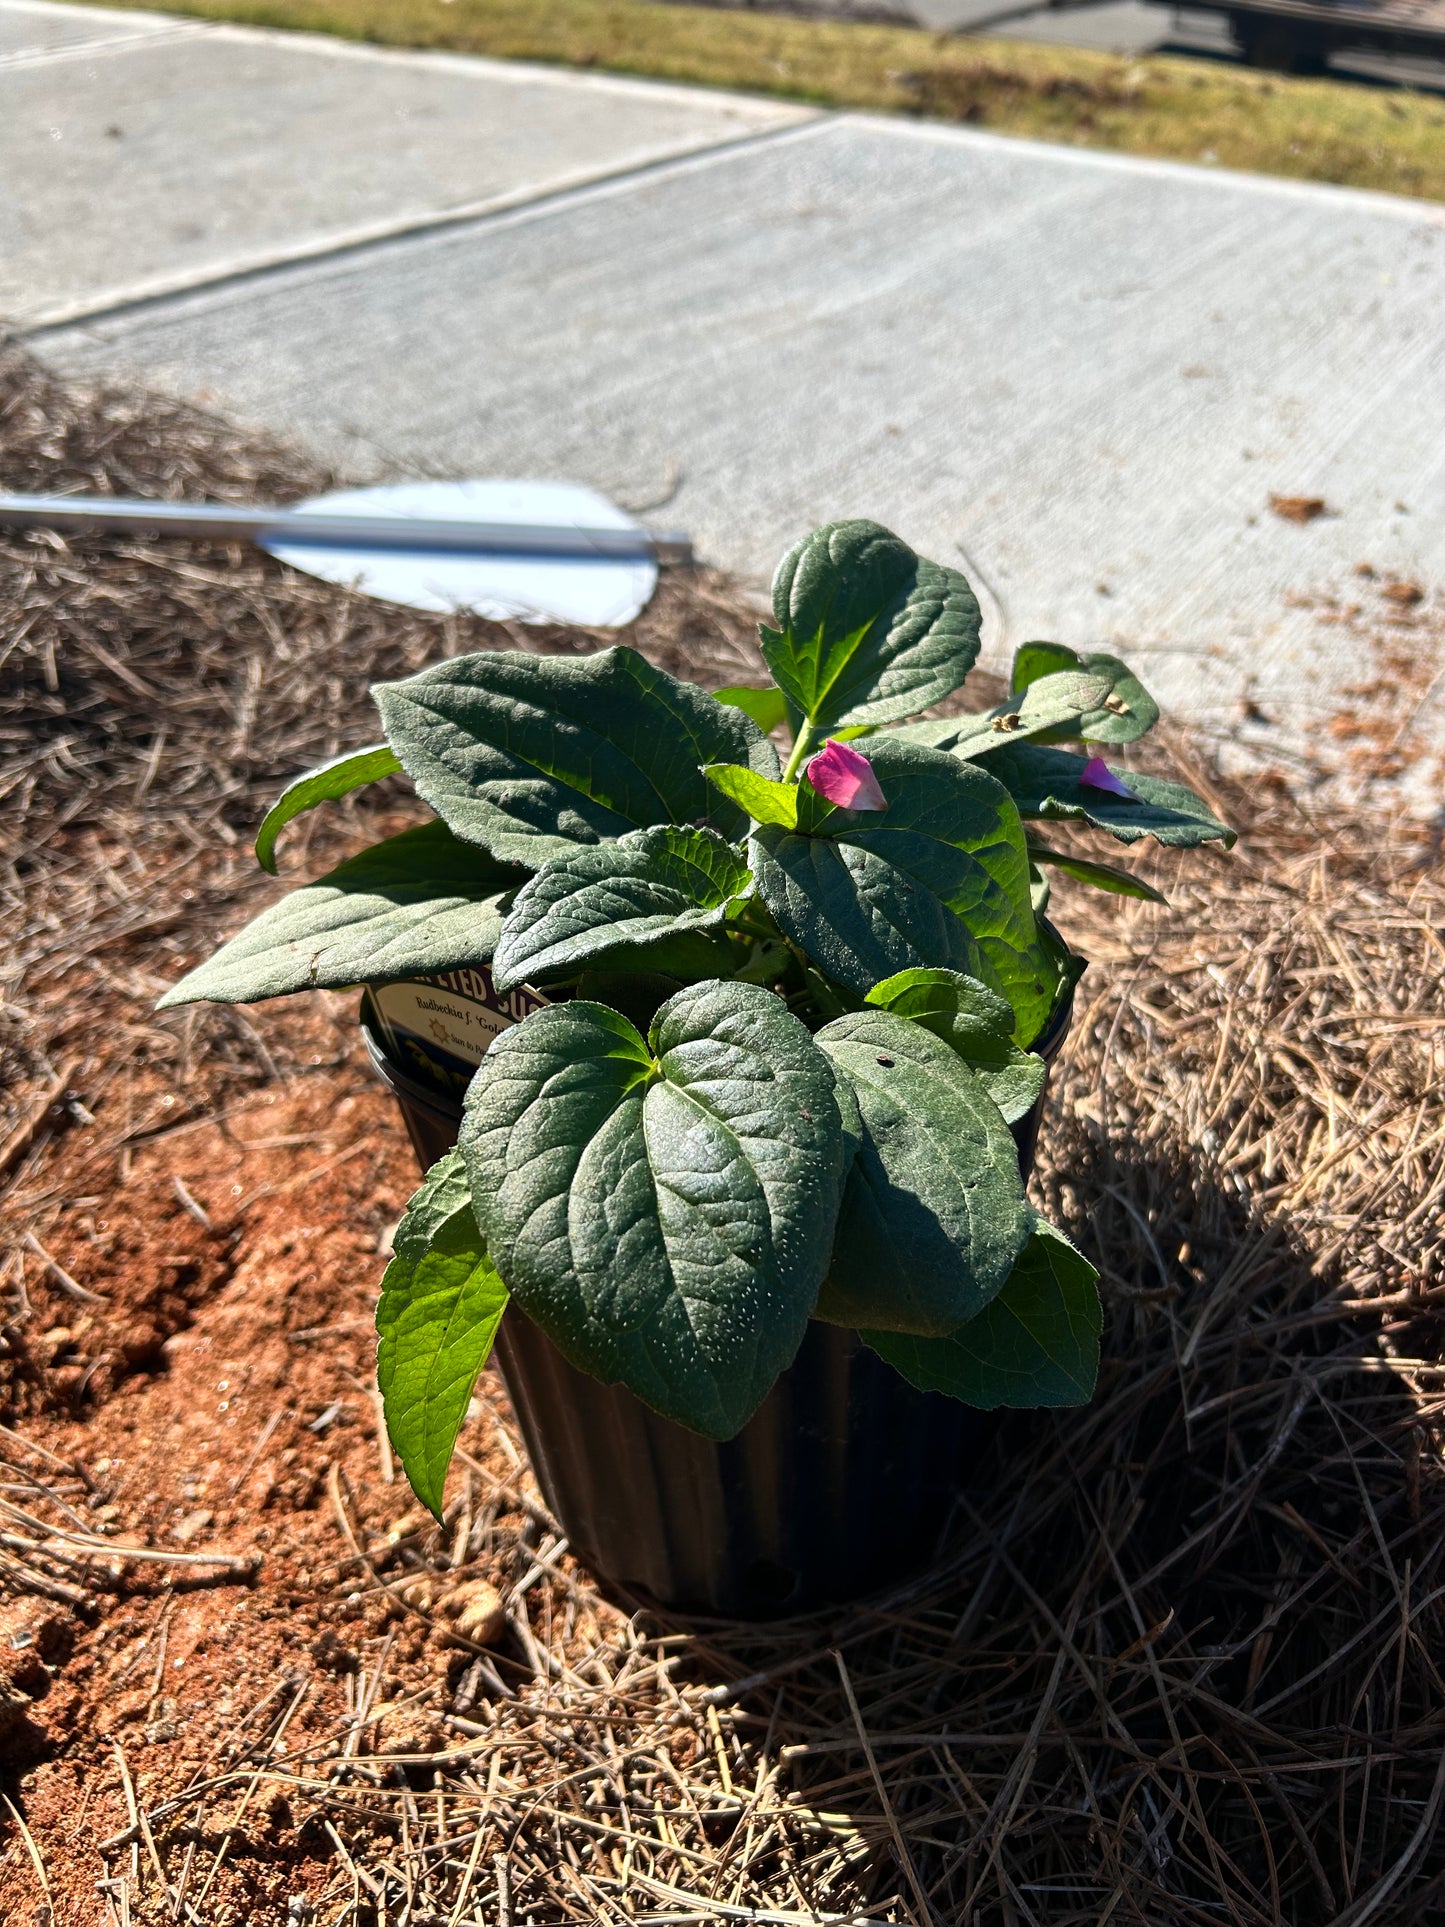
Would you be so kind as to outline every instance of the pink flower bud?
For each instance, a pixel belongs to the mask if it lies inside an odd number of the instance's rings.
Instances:
[[[1094,756],[1089,758],[1078,780],[1080,786],[1099,790],[1129,800],[1139,800],[1137,796],[1112,772],[1100,757]]]
[[[884,811],[888,806],[868,758],[841,741],[829,738],[824,749],[807,764],[805,773],[814,791],[839,808],[862,811]]]

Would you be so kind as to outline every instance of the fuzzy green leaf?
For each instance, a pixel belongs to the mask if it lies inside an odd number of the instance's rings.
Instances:
[[[892,733],[900,738],[944,750],[966,760],[979,760],[1008,744],[1039,737],[1080,734],[1084,717],[1097,709],[1108,692],[1108,684],[1099,678],[1072,672],[1036,682],[1019,695],[988,710],[903,725]]]
[[[392,750],[385,744],[348,752],[292,780],[264,816],[255,841],[255,854],[259,865],[269,873],[276,874],[275,845],[280,832],[292,819],[325,801],[335,799],[399,771],[401,766]]]
[[[161,1009],[197,1001],[246,1003],[303,990],[333,988],[447,970],[489,961],[501,930],[505,908],[523,874],[453,836],[444,824],[433,821],[388,839],[280,899],[160,999]]]
[[[1031,860],[1036,863],[1048,864],[1071,877],[1108,893],[1167,905],[1167,898],[1151,885],[1122,868],[1056,851],[1033,838],[1028,838],[1028,848]]]
[[[919,1024],[882,1011],[863,1011],[836,1020],[818,1033],[817,1041],[852,1088],[861,1116],[862,1138],[845,1187],[831,1262],[818,1302],[817,1316],[836,1324],[942,1335],[975,1316],[1005,1284],[1032,1228],[1014,1140],[995,1102],[949,1044]]]
[[[799,792],[798,785],[770,779],[749,768],[734,764],[709,764],[704,767],[704,774],[713,786],[741,806],[754,821],[792,828],[797,825]]]
[[[774,685],[764,687],[734,686],[725,687],[712,692],[715,701],[741,710],[751,718],[764,735],[769,735],[788,721],[787,701],[781,690]]]
[[[905,542],[874,522],[859,520],[830,523],[799,542],[781,562],[772,588],[776,630],[762,629],[762,653],[778,685],[821,737],[844,726],[880,724],[918,713],[946,696],[962,682],[979,654],[979,607],[963,574],[919,558]]]
[[[508,990],[529,979],[578,966],[618,947],[651,943],[654,939],[720,926],[733,902],[752,896],[752,879],[742,852],[712,831],[671,826],[632,832],[612,842],[576,848],[546,864],[519,892],[496,947],[492,975],[498,990]]]
[[[441,662],[406,680],[373,688],[388,739],[420,794],[459,835],[507,861],[535,868],[581,844],[590,845],[640,827],[708,820],[725,835],[739,836],[746,826],[743,811],[711,790],[699,767],[710,762],[741,762],[772,778],[780,773],[775,750],[747,716],[655,668],[634,650],[618,646],[587,657],[542,657],[516,652],[484,653]]]
[[[1013,1012],[1008,1003],[975,979],[947,969],[915,969],[899,973],[874,986],[864,999],[867,1004],[921,1025],[946,1042],[975,1074],[1010,1125],[1031,1110],[1044,1086],[1047,1070],[1041,1057],[1021,1050],[1012,1042]]]
[[[1011,684],[1015,695],[1061,681],[1064,675],[1081,673],[1104,683],[1104,694],[1083,712],[1077,727],[1060,731],[1060,737],[1077,736],[1087,741],[1118,745],[1136,740],[1152,729],[1159,719],[1159,707],[1138,678],[1119,658],[1101,651],[1083,655],[1056,643],[1037,642],[1023,644],[1016,654]]]
[[[469,1089],[461,1141],[488,1246],[519,1304],[573,1364],[607,1382],[621,1381],[654,1409],[712,1438],[734,1436],[793,1357],[803,1336],[829,1253],[844,1170],[845,1142],[830,1061],[778,997],[754,985],[716,981],[685,988],[658,1010],[646,1039],[615,1010],[578,1000],[537,1012],[496,1040]]]
[[[388,1435],[415,1493],[436,1517],[441,1515],[446,1474],[477,1376],[488,1359],[509,1293],[489,1260],[473,1214],[464,1162],[454,1150],[431,1168],[396,1232],[393,1255],[383,1276],[376,1318],[378,1337],[377,1371]]]
[[[976,978],[1007,999],[1014,1011],[1016,1040],[1032,1042],[1054,1002],[1058,978],[1038,938],[1029,893],[1029,867],[1021,822],[1008,794],[982,767],[884,734],[871,741],[868,754],[889,806],[882,812],[832,811],[817,835],[794,834],[776,825],[757,828],[749,849],[760,892],[780,928],[834,980],[862,997],[880,980],[908,968],[939,965]]]
[[[1236,841],[1236,833],[1217,819],[1202,800],[1182,785],[1127,769],[1112,770],[1135,794],[1130,800],[1079,782],[1088,761],[1081,755],[1049,747],[1025,744],[1005,747],[988,758],[988,771],[1007,787],[1024,819],[1083,819],[1127,844],[1152,836],[1165,846],[1192,847],[1212,840],[1230,846]]]
[[[1003,1290],[979,1316],[945,1338],[924,1338],[878,1329],[861,1329],[859,1336],[920,1390],[941,1392],[983,1409],[1080,1405],[1090,1400],[1096,1383],[1102,1322],[1094,1267],[1055,1228],[1036,1218],[1034,1231]]]

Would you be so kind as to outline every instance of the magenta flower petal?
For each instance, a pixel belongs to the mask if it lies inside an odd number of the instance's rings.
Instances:
[[[1096,789],[1129,800],[1139,800],[1136,795],[1109,769],[1102,758],[1095,756],[1089,758],[1083,771],[1078,779],[1080,786]]]
[[[868,758],[841,741],[829,738],[824,749],[807,764],[805,773],[815,791],[837,807],[862,811],[884,811],[888,806]]]

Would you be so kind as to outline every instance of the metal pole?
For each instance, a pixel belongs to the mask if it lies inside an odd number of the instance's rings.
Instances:
[[[283,508],[154,502],[116,498],[52,497],[0,494],[0,527],[52,529],[62,533],[122,533],[349,550],[464,555],[533,556],[565,559],[650,560],[662,565],[690,563],[694,557],[690,538],[684,533],[436,520],[413,517],[295,511]]]

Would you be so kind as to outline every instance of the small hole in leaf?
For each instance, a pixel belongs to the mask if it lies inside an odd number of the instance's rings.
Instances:
[[[879,1065],[886,1067],[893,1067],[895,1062],[893,1058],[882,1055],[878,1055],[876,1060]]]

